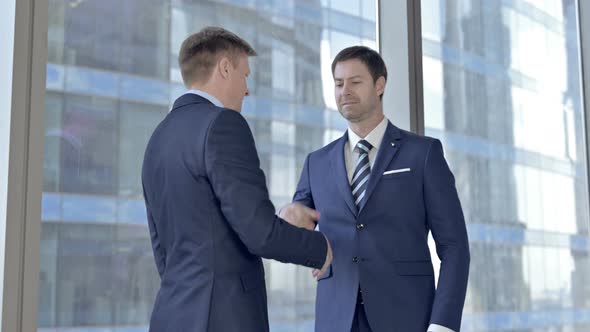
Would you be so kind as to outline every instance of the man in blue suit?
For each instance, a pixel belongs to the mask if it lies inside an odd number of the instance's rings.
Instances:
[[[147,146],[142,171],[142,179],[153,252],[161,281],[161,287],[156,298],[150,322],[150,332],[260,332],[269,330],[264,272],[261,257],[327,270],[331,260],[330,246],[323,234],[312,230],[318,213],[300,204],[292,204],[282,209],[281,215],[298,227],[293,226],[275,215],[275,209],[269,198],[264,175],[259,166],[259,160],[250,128],[240,113],[243,97],[249,94],[245,78],[249,75],[248,57],[257,54],[248,43],[229,31],[219,28],[206,28],[184,40],[179,55],[179,65],[184,82],[191,90],[177,99],[171,111],[156,128]]]
[[[330,240],[334,255],[332,265],[318,282],[316,310],[316,332],[351,331],[398,332],[459,331],[467,284],[470,258],[466,228],[452,173],[444,158],[440,141],[429,137],[422,137],[395,127],[383,116],[382,99],[387,77],[385,64],[378,53],[368,48],[356,46],[342,50],[333,61],[332,70],[335,82],[335,95],[339,112],[348,122],[349,128],[341,138],[307,156],[294,200],[320,212],[319,228]],[[440,277],[435,292],[434,275],[427,240],[429,230],[433,235],[441,262]]]

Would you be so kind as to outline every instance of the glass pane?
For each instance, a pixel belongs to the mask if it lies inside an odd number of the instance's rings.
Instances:
[[[438,137],[444,142],[447,159],[453,171],[468,225],[472,253],[471,272],[462,331],[587,331],[590,314],[589,210],[586,152],[582,103],[579,55],[580,51],[577,4],[574,0],[514,1],[464,1],[422,0],[424,97],[426,135]]]
[[[111,195],[115,193],[117,179],[115,175],[117,154],[113,148],[117,142],[116,130],[117,122],[117,105],[115,101],[100,97],[92,97],[73,95],[66,95],[61,127],[60,162],[61,176],[60,180],[62,192],[77,193],[87,193]]]
[[[273,202],[278,206],[290,201],[306,154],[342,134],[346,125],[336,111],[330,65],[333,57],[342,48],[356,44],[376,46],[375,0],[247,1],[128,0],[124,1],[102,0],[70,1],[49,0],[49,15],[44,180],[42,209],[41,262],[39,301],[39,330],[44,332],[73,331],[146,331],[159,282],[150,245],[140,180],[140,174],[145,146],[154,128],[168,111],[173,101],[184,91],[177,62],[179,46],[186,36],[208,25],[219,25],[238,33],[252,44],[260,56],[251,59],[250,97],[245,99],[243,111],[253,131]],[[313,327],[316,283],[307,269],[265,260],[271,327],[272,331],[311,331]]]
[[[118,170],[119,186],[119,197],[127,197],[136,198],[142,195],[141,180],[141,174],[136,170],[141,169],[144,151],[137,147],[143,147],[146,143],[157,125],[167,112],[167,107],[158,105],[144,104],[128,102],[121,102],[121,107],[119,120],[120,124],[118,148],[119,164]]]

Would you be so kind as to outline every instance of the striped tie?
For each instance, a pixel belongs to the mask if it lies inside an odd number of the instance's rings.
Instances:
[[[365,140],[360,140],[356,146],[359,152],[359,158],[358,158],[351,183],[352,193],[357,208],[359,208],[362,201],[365,195],[367,185],[370,173],[370,166],[368,154],[372,147],[370,143]]]

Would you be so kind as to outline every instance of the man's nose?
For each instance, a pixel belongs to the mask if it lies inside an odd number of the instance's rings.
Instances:
[[[346,83],[343,85],[342,94],[345,95],[349,95],[351,92],[350,84]]]

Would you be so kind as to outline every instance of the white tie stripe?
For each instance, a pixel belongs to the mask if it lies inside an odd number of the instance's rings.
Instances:
[[[366,192],[367,191],[364,191],[360,194],[362,195],[359,195],[355,202],[356,206],[357,204],[357,207],[363,198]]]
[[[364,140],[362,140],[357,143],[356,148],[358,149],[359,155],[351,183],[352,194],[356,204],[359,208],[362,201],[365,196],[367,186],[370,174],[370,165],[368,155],[369,151],[372,149],[372,145]]]
[[[353,195],[359,190],[366,181],[368,181],[368,177],[369,179],[368,175],[366,178],[365,176],[354,189],[353,191]]]
[[[365,169],[370,167],[370,164],[368,163],[366,164],[360,168],[360,169],[353,179],[352,178],[351,184],[355,182]],[[358,165],[357,166],[358,168]]]

